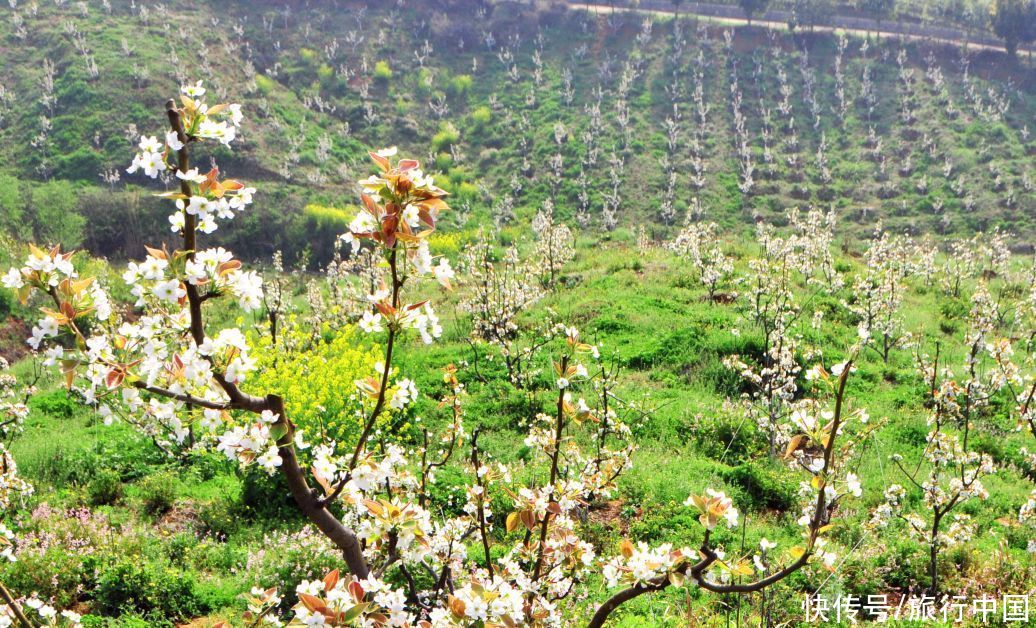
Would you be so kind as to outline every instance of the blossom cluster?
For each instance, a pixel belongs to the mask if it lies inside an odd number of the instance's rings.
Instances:
[[[175,199],[177,211],[169,216],[172,232],[179,233],[185,229],[189,219],[202,233],[211,233],[217,229],[217,220],[229,220],[252,203],[252,197],[256,190],[233,180],[219,180],[219,170],[215,166],[207,173],[200,173],[198,168],[181,168],[181,163],[169,160],[174,154],[178,154],[191,142],[207,139],[216,140],[227,147],[236,139],[243,117],[240,104],[225,104],[209,105],[202,99],[206,92],[202,82],[181,86],[181,106],[178,110],[181,127],[165,133],[164,144],[154,136],[141,135],[138,145],[139,149],[127,171],[130,175],[140,170],[148,177],[155,178],[172,170],[181,184],[181,193],[164,193],[163,197]]]

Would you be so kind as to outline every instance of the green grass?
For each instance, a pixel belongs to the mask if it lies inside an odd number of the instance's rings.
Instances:
[[[168,58],[173,47],[189,77],[245,105],[244,141],[214,153],[223,171],[259,187],[255,208],[205,242],[228,247],[244,259],[263,259],[282,249],[287,264],[324,268],[346,214],[336,208],[356,205],[351,182],[367,174],[366,150],[399,144],[401,153],[421,157],[456,201],[432,249],[456,259],[509,193],[519,219],[501,230],[501,240],[527,248],[526,223],[550,195],[546,164],[555,153],[564,157],[555,214],[574,226],[590,104],[600,87],[604,120],[597,164],[586,167],[592,228],[578,231],[578,257],[565,268],[563,286],[523,314],[521,324],[531,326],[553,317],[577,326],[625,369],[616,394],[644,408],[633,469],[620,479],[615,516],[591,518],[585,533],[607,554],[622,537],[697,545],[701,532],[683,499],[711,486],[735,496],[745,515],[745,548],[756,547],[761,536],[789,545],[799,538],[793,516],[779,511],[797,482],[770,459],[760,431],[723,406],[743,388],[721,359],[759,346],[758,333],[733,306],[710,302],[686,265],[659,248],[636,251],[634,228],[644,224],[655,239],[671,239],[671,229],[657,222],[665,139],[660,122],[672,112],[666,86],[678,70],[683,127],[677,155],[677,205],[682,213],[696,193],[742,271],[755,249],[747,236],[755,219],[784,225],[789,206],[833,206],[849,255],[838,260],[848,273],[861,271],[860,240],[879,220],[896,232],[966,234],[1004,225],[1023,246],[1036,234],[1036,196],[1020,182],[1031,169],[1034,142],[1020,134],[1036,113],[1031,67],[1007,68],[995,54],[975,57],[966,86],[955,49],[872,40],[865,61],[861,39],[851,37],[844,67],[851,106],[843,126],[836,120],[832,34],[799,39],[778,32],[773,48],[752,31],[738,30],[728,52],[720,28],[684,27],[685,47],[674,50],[671,19],[661,18],[648,42],[636,43],[640,17],[611,26],[579,12],[541,16],[543,83],[532,80],[536,38],[512,6],[496,9],[478,29],[524,33],[515,49],[519,80],[472,36],[436,38],[406,24],[381,38],[373,25],[355,50],[344,42],[356,12],[297,6],[287,18],[276,3],[220,4],[220,28],[212,28],[213,7],[177,0],[165,3],[180,24],[168,30],[154,12],[147,23],[120,1],[110,17],[95,6],[83,17],[73,4],[41,3],[28,44],[15,39],[11,20],[0,21],[5,56],[0,82],[18,97],[0,109],[0,157],[12,178],[0,193],[0,225],[17,236],[0,246],[0,259],[9,260],[27,237],[52,238],[51,225],[24,224],[45,165],[52,185],[74,191],[83,231],[66,236],[114,260],[140,255],[140,245],[166,234],[168,207],[151,198],[141,179],[127,177],[110,192],[96,180],[99,168],[124,168],[133,151],[124,130],[161,135],[164,100],[176,92]],[[284,537],[304,527],[282,484],[243,471],[214,453],[173,461],[124,422],[105,427],[50,379],[42,382],[23,435],[10,448],[21,470],[38,491],[14,518],[41,547],[75,508],[90,511],[89,552],[71,553],[60,544],[0,570],[0,579],[12,586],[48,586],[70,604],[97,605],[98,581],[128,564],[194,579],[188,602],[209,619],[234,617],[243,605],[237,593],[334,566],[337,557],[317,541],[306,541],[296,556],[272,557]],[[833,534],[846,559],[834,576],[814,568],[781,584],[773,599],[780,618],[797,620],[801,591],[818,587],[855,593],[917,590],[925,584],[923,550],[901,537],[869,539],[850,552],[887,483],[905,482],[887,460],[892,454],[916,461],[927,433],[923,385],[914,373],[912,351],[900,349],[886,366],[874,351],[864,354],[849,385],[849,397],[889,424],[858,453],[865,493]],[[963,506],[983,532],[964,548],[946,552],[943,568],[950,588],[963,589],[968,578],[1012,592],[1030,589],[1036,577],[1025,528],[1012,524],[1033,483],[1011,466],[1029,442],[996,417],[975,442],[1005,467],[985,482],[992,498]],[[468,422],[485,430],[479,442],[497,459],[522,470],[532,454],[522,443],[527,418],[551,404],[550,393],[511,390],[499,361],[487,362],[483,350],[480,383],[466,370]],[[752,197],[739,193],[728,90],[735,62],[757,165],[761,170],[762,110],[778,103],[777,69],[787,74],[802,166],[784,163],[786,135],[779,119],[772,134],[777,163]],[[435,295],[446,332],[431,348],[408,340],[397,363],[423,390],[419,413],[433,427],[444,419],[431,398],[441,387],[440,368],[475,361],[456,298]],[[639,626],[722,622],[735,616],[734,604],[693,589],[640,598],[619,613],[616,625]],[[942,343],[945,362],[959,365],[967,297],[953,301],[915,283],[902,308],[906,329]],[[827,364],[841,358],[857,332],[842,296],[816,297],[827,313],[823,330],[803,330],[803,344],[823,349]],[[695,115],[690,103],[691,73],[699,53],[709,62],[704,81],[708,117],[702,143],[709,171],[704,189],[694,192],[688,174]],[[611,233],[598,231],[612,151],[626,159],[620,227]],[[628,61],[642,69],[630,87],[631,145],[625,155],[614,119],[616,80]],[[870,126],[881,136],[895,194],[884,199],[864,140]],[[907,127],[900,119],[896,53],[906,51],[917,121]],[[115,472],[126,490],[109,505],[91,505],[90,484],[103,469]],[[73,17],[103,72],[90,80],[62,24]],[[54,114],[38,103],[43,56],[56,63]],[[977,204],[967,211],[940,171],[947,156]],[[816,128],[804,102],[804,45],[821,113]],[[824,134],[834,183],[821,185],[812,159]],[[860,105],[861,79],[869,64],[878,100],[872,116]],[[155,476],[172,489],[173,507],[161,513],[152,510]],[[438,28],[438,10],[409,2],[407,17]],[[214,303],[208,322],[215,328],[236,323],[238,312]],[[118,625],[153,625],[159,618],[138,609],[123,615]],[[45,112],[54,125],[43,148],[29,147]],[[440,473],[444,496],[464,481],[458,465]],[[929,52],[946,78],[944,91],[924,77]],[[23,333],[13,326],[0,349],[21,356]],[[990,114],[989,90],[1011,102],[1002,121]],[[523,174],[518,127],[527,126],[531,171]],[[436,50],[417,70],[412,54],[428,38]],[[564,68],[572,70],[574,98],[570,106],[561,97]],[[440,121],[426,107],[441,92],[450,110]],[[241,22],[251,55],[246,64],[231,26]],[[999,169],[1016,202],[994,188],[991,167]],[[29,320],[31,312],[7,300],[2,314]],[[388,9],[372,7],[369,24],[379,24]],[[742,538],[724,530],[721,541],[737,548]],[[316,149],[325,137],[332,139],[327,160]],[[613,78],[600,78],[604,59],[611,59]],[[915,166],[907,177],[895,171],[908,158]],[[943,198],[948,226],[931,205]],[[554,124],[565,127],[563,143],[555,145]],[[929,157],[923,137],[936,142],[936,158]],[[332,38],[340,44],[332,60],[325,57]],[[21,362],[14,370],[25,381],[30,364]],[[928,176],[929,193],[915,189],[922,175]],[[150,78],[133,78],[134,67],[149,69]],[[291,300],[304,310],[305,296],[297,290]],[[58,514],[39,515],[43,503]],[[946,115],[949,100],[960,114]]]
[[[689,494],[712,487],[732,494],[745,516],[745,547],[754,547],[762,537],[793,545],[799,533],[794,522],[796,479],[767,457],[765,443],[756,428],[722,406],[738,384],[720,363],[726,354],[746,351],[755,332],[734,306],[712,303],[675,256],[659,248],[636,252],[623,242],[599,244],[582,238],[575,261],[565,268],[563,286],[523,314],[523,325],[533,325],[548,315],[573,324],[624,367],[616,395],[639,404],[646,412],[636,428],[638,446],[633,469],[620,478],[614,518],[591,519],[585,533],[607,553],[622,537],[695,546],[702,536],[695,514],[681,504]],[[203,601],[209,616],[232,615],[241,605],[234,593],[260,583],[242,569],[249,556],[266,550],[264,535],[298,530],[302,525],[285,498],[283,510],[268,510],[270,500],[284,499],[284,487],[253,479],[216,455],[202,455],[180,464],[162,457],[150,441],[125,424],[101,425],[51,381],[34,401],[25,435],[11,448],[24,474],[38,485],[33,502],[68,508],[86,505],[89,479],[100,469],[116,469],[127,483],[124,498],[93,510],[139,534],[155,530],[159,536],[138,546],[151,563],[190,573],[196,582],[191,599]],[[798,591],[825,582],[828,590],[885,592],[923,581],[923,548],[902,539],[866,539],[855,548],[865,520],[889,483],[906,483],[887,459],[894,453],[916,461],[926,435],[923,386],[914,373],[910,351],[896,350],[887,366],[876,352],[865,353],[849,383],[849,397],[869,410],[873,420],[888,419],[888,425],[860,450],[855,470],[864,481],[864,499],[848,507],[832,535],[846,560],[832,578],[813,568],[779,586],[772,598],[787,617],[795,617]],[[982,533],[962,550],[946,551],[942,566],[951,587],[964,585],[947,571],[954,561],[976,574],[999,551],[1011,556],[1019,582],[1028,582],[1034,568],[1022,534],[1011,522],[1031,488],[1031,482],[1007,467],[985,481],[992,498],[968,503],[959,509],[973,516]],[[551,392],[515,392],[502,382],[503,369],[483,357],[482,373],[489,381],[468,380],[467,421],[485,431],[479,442],[494,458],[520,471],[532,452],[521,446],[526,418],[551,404]],[[418,411],[432,427],[445,418],[433,405],[442,366],[472,361],[465,319],[453,314],[452,295],[439,305],[447,329],[442,341],[426,348],[415,340],[402,344],[398,366],[426,391]],[[680,624],[681,613],[720,617],[732,610],[693,590],[689,597],[673,592],[635,602],[620,612],[618,625]],[[807,335],[805,342],[822,342],[830,364],[855,339],[855,324],[836,297],[823,305],[830,311],[820,335]],[[907,328],[918,330],[941,316],[939,289],[912,290],[904,310]],[[975,441],[1005,462],[1026,442],[1025,434],[982,434]],[[176,500],[168,513],[150,513],[148,479],[157,475],[170,483]],[[916,570],[907,581],[884,565],[888,557],[874,548],[886,542]],[[960,329],[950,337],[942,334],[946,364],[960,361]],[[129,541],[125,550],[117,543],[103,550],[105,564],[118,564],[138,541]],[[442,472],[442,492],[464,485],[461,474],[448,470]],[[738,547],[741,531],[716,531],[720,543]],[[746,255],[752,247],[732,241],[730,249]],[[845,269],[858,266],[842,259]]]

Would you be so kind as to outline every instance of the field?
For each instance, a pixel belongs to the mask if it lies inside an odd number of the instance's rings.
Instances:
[[[984,623],[977,600],[997,600],[996,620],[1007,622],[1006,600],[1036,594],[1036,301],[1035,99],[1032,61],[940,43],[711,24],[688,17],[471,2],[385,6],[104,2],[15,6],[0,29],[0,228],[5,290],[0,288],[3,437],[1,619],[36,625],[132,626],[309,625],[616,625],[800,625],[824,604],[848,601],[861,621],[928,601],[966,623]]]

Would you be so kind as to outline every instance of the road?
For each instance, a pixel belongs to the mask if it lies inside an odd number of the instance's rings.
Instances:
[[[835,16],[829,19],[833,24],[815,26],[813,30],[817,32],[841,32],[862,36],[869,35],[887,38],[897,38],[907,40],[936,42],[960,46],[965,44],[966,34],[958,29],[942,26],[923,26],[918,24],[895,22],[882,23],[880,27],[875,20],[859,17]],[[701,3],[684,3],[679,14],[722,24],[741,25],[749,23],[738,6]],[[601,4],[581,2],[569,2],[569,7],[606,14],[612,11],[644,13],[673,16],[671,2],[645,0],[638,8],[624,7],[613,7]],[[757,19],[753,19],[751,24],[773,29],[786,30],[790,13],[782,10],[770,10]],[[989,50],[1006,52],[1004,46],[984,34],[976,34],[967,39],[968,50]],[[1031,60],[1034,47],[1019,45],[1019,53],[1026,52]]]

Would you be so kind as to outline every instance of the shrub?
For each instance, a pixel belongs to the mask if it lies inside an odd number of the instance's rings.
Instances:
[[[220,540],[224,540],[231,534],[238,529],[239,509],[235,503],[222,499],[217,499],[203,505],[198,514],[206,532],[213,537]]]
[[[488,124],[492,118],[492,114],[491,109],[487,106],[480,106],[471,112],[471,119],[476,123],[480,125]]]
[[[447,516],[461,516],[464,512],[463,508],[466,502],[465,493],[467,480],[465,474],[461,470],[451,466],[441,468],[436,474],[435,482],[429,484],[427,490],[429,498],[432,503],[445,505],[443,513]],[[501,512],[507,509],[506,504]]]
[[[255,77],[256,86],[261,93],[265,95],[271,92],[276,84],[274,80],[264,75],[257,75]]]
[[[102,469],[98,473],[90,482],[88,486],[88,492],[89,500],[92,505],[110,505],[120,500],[124,494],[124,488],[121,477],[116,471],[109,469]]]
[[[95,561],[93,556],[70,552],[57,544],[42,551],[20,552],[15,562],[5,562],[0,568],[0,581],[12,591],[21,592],[36,592],[44,599],[50,599],[61,608],[67,608],[73,606],[80,596],[79,592],[92,590],[96,586]]]
[[[245,471],[239,503],[234,511],[237,516],[251,520],[277,520],[281,521],[298,518],[300,514],[284,478],[282,474],[271,476],[261,470],[250,468]]]
[[[190,563],[189,559],[194,548],[198,546],[199,542],[198,538],[192,532],[182,532],[175,535],[166,543],[164,547],[166,555],[172,564],[182,567],[186,567]]]
[[[765,466],[762,462],[742,464],[722,474],[725,481],[741,489],[747,498],[744,502],[747,508],[755,510],[772,509],[783,511],[795,508],[797,484],[789,478],[784,467]]]
[[[54,418],[68,419],[74,416],[79,406],[78,402],[70,397],[70,395],[66,390],[62,388],[39,394],[30,399],[30,406],[36,411]]]
[[[469,75],[458,75],[451,80],[450,87],[451,92],[456,95],[463,95],[467,93],[473,84],[473,78]]]
[[[39,242],[51,244],[61,243],[66,250],[74,249],[82,243],[85,224],[85,218],[77,212],[78,192],[70,182],[62,180],[53,180],[45,183],[37,183],[32,187],[30,204],[28,215],[33,218],[35,239]]]
[[[678,430],[681,436],[693,438],[699,450],[705,455],[715,460],[722,460],[727,463],[736,463],[749,460],[766,451],[768,446],[765,438],[754,421],[747,420],[742,416],[723,412],[713,416],[699,416],[689,423],[685,430]]]
[[[459,141],[459,132],[450,122],[443,122],[439,128],[439,132],[434,135],[431,141],[432,149],[437,152],[444,151],[448,151],[451,146]]]
[[[348,224],[356,213],[356,207],[340,208],[310,203],[305,206],[302,213],[303,220],[297,222],[298,226],[291,230],[292,239],[298,242],[308,242],[313,249],[314,257],[322,262],[333,257],[335,243],[338,237],[348,229]]]
[[[174,622],[187,620],[209,611],[196,592],[196,581],[192,575],[176,571],[166,566],[146,563],[117,562],[101,572],[94,595],[95,610],[101,613],[116,615],[135,613],[144,616],[156,625],[171,626]]]
[[[376,62],[373,75],[376,80],[386,82],[392,78],[393,73],[387,61],[382,60]]]
[[[251,585],[265,587],[277,582],[284,595],[279,609],[283,612],[291,608],[297,601],[296,588],[302,581],[323,578],[328,572],[341,566],[341,554],[335,550],[328,540],[311,526],[307,526],[293,533],[276,531],[265,536],[256,551],[247,556],[246,572],[251,579]]]
[[[177,498],[177,477],[169,472],[159,472],[146,477],[139,485],[140,493],[144,510],[148,515],[157,516],[163,514],[172,508]]]

